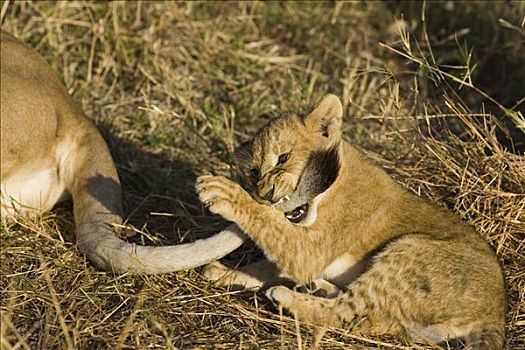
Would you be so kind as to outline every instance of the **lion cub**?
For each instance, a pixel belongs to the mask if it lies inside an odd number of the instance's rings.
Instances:
[[[368,163],[362,154],[341,138],[342,106],[337,96],[327,95],[308,116],[289,115],[273,120],[257,132],[244,157],[250,164],[254,187],[253,197],[237,184],[223,177],[202,175],[195,185],[201,200],[211,211],[235,223],[260,246],[271,263],[257,263],[238,271],[232,271],[226,283],[258,287],[276,275],[284,275],[302,284],[321,279],[336,286],[327,298],[298,292],[283,286],[272,287],[265,292],[269,298],[304,321],[322,327],[352,327],[356,330],[377,334],[406,335],[433,343],[462,342],[476,349],[502,349],[504,341],[505,293],[502,272],[494,253],[473,228],[453,215],[406,191],[379,168]],[[207,267],[205,274],[215,280],[228,269],[217,263]],[[316,343],[321,339],[322,331],[317,334]]]

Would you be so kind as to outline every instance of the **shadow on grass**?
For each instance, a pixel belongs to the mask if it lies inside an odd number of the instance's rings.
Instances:
[[[122,188],[123,218],[126,225],[130,225],[143,232],[143,234],[131,228],[123,230],[123,238],[130,242],[145,245],[164,245],[188,243],[201,238],[210,237],[228,224],[219,217],[211,214],[204,209],[195,192],[194,186],[197,176],[191,164],[166,153],[153,153],[143,149],[134,144],[115,135],[110,124],[98,122],[97,127],[109,147],[117,168]],[[59,219],[57,224],[65,234],[68,241],[75,242],[71,223],[73,214],[71,200],[58,205],[55,209]],[[60,220],[60,216],[68,216],[67,220]]]

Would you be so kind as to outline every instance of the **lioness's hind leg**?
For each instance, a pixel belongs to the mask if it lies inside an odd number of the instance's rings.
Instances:
[[[215,282],[217,286],[229,287],[236,290],[245,289],[259,289],[268,282],[278,278],[279,274],[278,268],[272,263],[267,260],[262,260],[257,262],[235,269],[226,266],[218,261],[212,263],[205,266],[202,272],[203,276],[207,279]]]

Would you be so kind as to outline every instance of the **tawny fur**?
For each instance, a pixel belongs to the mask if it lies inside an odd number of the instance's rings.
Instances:
[[[127,243],[115,237],[114,226],[122,223],[121,212],[121,189],[116,169],[107,146],[95,126],[74,103],[49,66],[37,53],[9,34],[1,32],[1,175],[1,213],[3,217],[36,213],[51,209],[57,202],[71,196],[73,200],[78,249],[100,268],[116,272],[157,273],[181,270],[203,265],[223,256],[238,247],[244,240],[244,235],[234,226],[208,239],[185,245],[162,247],[145,247]]]
[[[272,287],[267,292],[268,297],[304,321],[322,327],[348,327],[368,333],[405,335],[435,343],[459,338],[475,349],[502,349],[504,341],[505,292],[502,272],[494,253],[473,228],[449,212],[407,192],[379,168],[369,163],[360,152],[343,140],[341,135],[342,107],[338,97],[329,94],[307,117],[288,115],[272,121],[255,135],[248,158],[249,166],[257,170],[253,197],[237,184],[223,177],[207,176],[199,178],[196,187],[201,199],[212,211],[235,223],[260,246],[271,263],[261,263],[233,271],[218,263],[208,266],[203,273],[215,281],[227,273],[221,283],[259,288],[272,277],[286,276],[301,284],[322,278],[336,286],[344,292],[323,298],[291,290],[283,286]],[[279,201],[286,195],[293,202],[301,204],[300,199],[296,199],[307,162],[313,151],[325,151],[335,147],[339,158],[337,177],[324,192],[307,199],[310,206],[307,217],[299,223],[291,223],[282,212],[291,210]],[[281,164],[278,157],[289,152],[288,160]]]

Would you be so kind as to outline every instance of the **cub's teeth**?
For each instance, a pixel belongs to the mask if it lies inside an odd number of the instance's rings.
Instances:
[[[291,198],[287,195],[283,196],[280,200],[275,203],[275,205],[282,204],[282,203],[287,201]]]

